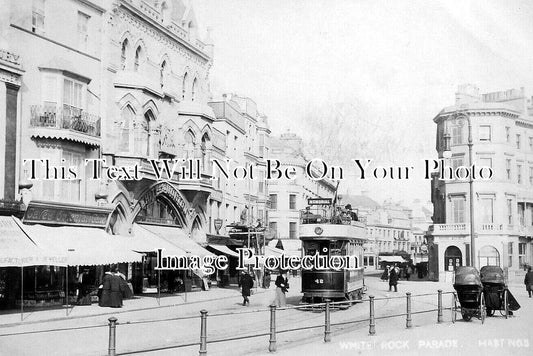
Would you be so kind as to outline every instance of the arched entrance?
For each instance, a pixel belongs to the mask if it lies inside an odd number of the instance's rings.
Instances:
[[[450,246],[445,250],[444,259],[444,267],[445,271],[454,271],[456,267],[462,266],[462,254],[459,248],[455,246]]]
[[[484,266],[490,265],[491,266],[500,266],[500,259],[498,250],[494,247],[489,245],[486,245],[481,248],[479,252],[479,266],[480,268]]]

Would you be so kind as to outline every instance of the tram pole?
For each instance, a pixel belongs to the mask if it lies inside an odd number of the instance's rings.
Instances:
[[[275,352],[276,350],[276,305],[270,305],[270,330],[269,349],[268,347],[269,352]]]
[[[201,326],[200,345],[199,356],[203,356],[207,355],[207,317],[208,311],[204,309],[200,311],[201,315]]]
[[[407,313],[406,320],[406,328],[411,328],[412,326],[411,307],[411,294],[412,293],[408,292],[406,294],[406,303],[407,301],[406,308],[407,308],[406,313]]]
[[[325,323],[324,338],[324,342],[326,342],[326,343],[331,341],[330,321],[330,304],[331,300],[326,298],[325,303],[326,303],[325,308]]]
[[[370,315],[369,320],[369,334],[371,335],[375,335],[376,331],[375,330],[375,323],[374,304],[374,296],[369,296]]]
[[[443,319],[442,306],[442,290],[439,289],[438,292],[438,314],[437,323],[442,323]]]

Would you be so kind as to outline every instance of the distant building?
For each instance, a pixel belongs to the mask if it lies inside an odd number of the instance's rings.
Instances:
[[[364,266],[371,270],[380,268],[386,261],[388,256],[401,256],[405,259],[411,258],[412,230],[411,213],[409,209],[398,205],[388,204],[380,205],[365,195],[346,195],[341,198],[342,205],[350,204],[353,209],[357,211],[360,220],[366,222],[368,242],[364,246]]]
[[[300,215],[300,211],[304,210],[308,205],[308,198],[334,198],[336,186],[331,182],[327,180],[311,180],[304,171],[309,158],[304,155],[303,150],[302,139],[293,133],[286,133],[279,136],[271,138],[270,156],[271,160],[278,160],[280,163],[280,168],[294,167],[296,171],[296,178],[292,180],[284,179],[286,178],[269,180],[269,198],[270,202],[269,215],[269,230],[274,238],[282,239],[282,245],[284,240],[298,240],[298,244],[292,244],[300,247],[298,234]]]
[[[438,158],[445,160],[446,165],[465,174],[465,170],[457,167],[474,165],[478,168],[484,166],[492,169],[493,177],[489,180],[474,179],[470,192],[469,179],[441,180],[435,173],[432,183],[432,201],[434,206],[433,223],[429,232],[430,278],[448,280],[457,266],[472,265],[478,268],[487,265],[496,265],[508,270],[511,278],[521,275],[526,265],[531,265],[533,261],[533,108],[523,89],[480,94],[479,89],[471,85],[461,85],[457,91],[455,105],[443,108],[433,120],[437,124],[436,147]],[[475,260],[471,260],[471,238],[470,229],[473,218]],[[470,201],[472,201],[474,215],[470,216]],[[472,149],[469,153],[469,137],[472,137]],[[475,172],[479,179],[479,169]]]

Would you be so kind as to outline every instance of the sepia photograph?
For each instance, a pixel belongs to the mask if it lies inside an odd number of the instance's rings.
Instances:
[[[107,356],[130,355],[185,356],[476,355],[532,355],[533,343],[533,1],[525,0],[0,0],[0,356]]]

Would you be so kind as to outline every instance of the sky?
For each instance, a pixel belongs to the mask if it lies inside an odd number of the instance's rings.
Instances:
[[[317,119],[328,125],[334,122],[339,134],[339,145],[349,145],[345,166],[353,168],[352,158],[373,158],[376,164],[386,165],[415,166],[415,173],[409,180],[399,181],[385,180],[377,181],[346,179],[341,183],[341,190],[355,195],[364,189],[379,202],[388,199],[407,202],[415,198],[425,201],[430,200],[430,181],[423,179],[423,160],[436,158],[435,143],[436,126],[432,120],[444,106],[453,105],[458,84],[470,83],[476,85],[482,93],[524,87],[529,95],[533,94],[533,1],[506,0],[458,1],[397,0],[393,1],[371,0],[192,0],[200,30],[211,27],[215,49],[214,62],[210,75],[211,89],[215,97],[225,93],[237,93],[254,99],[260,111],[267,115],[273,136],[289,130],[306,140],[327,141]],[[338,118],[335,109],[340,106],[351,108]],[[363,147],[357,143],[368,141]]]

